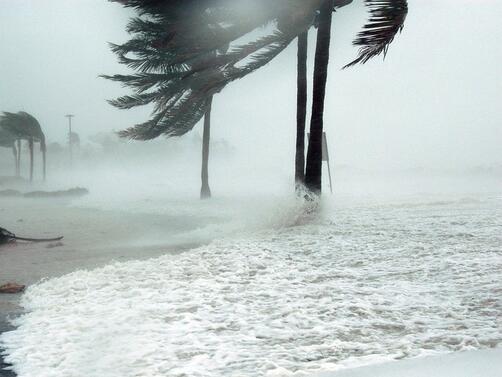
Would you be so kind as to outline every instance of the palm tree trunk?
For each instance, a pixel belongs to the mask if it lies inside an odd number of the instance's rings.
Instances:
[[[311,192],[317,195],[321,195],[322,171],[322,146],[324,106],[328,69],[330,47],[331,27],[332,15],[334,4],[334,0],[324,0],[320,10],[315,59],[314,76],[312,115],[311,119],[309,144],[307,156],[307,160],[305,181],[307,189]]]
[[[212,106],[212,96],[209,100],[208,107],[204,117],[203,141],[202,156],[202,161],[201,178],[202,182],[200,196],[201,199],[207,199],[211,197],[211,191],[209,185],[208,162],[209,157],[210,135],[211,108]]]
[[[43,179],[45,182],[46,178],[46,150],[45,147],[42,151],[43,165]]]
[[[42,154],[43,164],[43,181],[47,180],[46,179],[46,150],[47,150],[46,146],[45,137],[42,137],[40,141],[40,146]]]
[[[30,182],[34,181],[33,180],[33,176],[34,158],[34,143],[33,138],[30,138],[29,140],[29,144],[30,162]]]
[[[17,156],[17,151],[16,144],[15,141],[12,145],[12,152],[14,157],[15,163],[15,175],[17,178],[18,173]]]
[[[21,175],[21,141],[19,138],[17,141],[17,177],[20,177]]]
[[[301,190],[305,183],[305,133],[307,104],[307,59],[308,37],[308,31],[306,31],[298,36],[298,42],[297,80],[297,126],[296,145],[295,168],[295,186],[297,191]]]

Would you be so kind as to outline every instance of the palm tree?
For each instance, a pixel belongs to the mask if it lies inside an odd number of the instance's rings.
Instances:
[[[322,146],[324,103],[328,70],[330,44],[332,11],[335,0],[323,0],[320,10],[315,63],[312,113],[310,129],[310,136],[305,177],[305,183],[308,190],[313,194],[320,195],[321,191],[322,165]],[[365,63],[372,58],[381,54],[386,54],[389,46],[398,32],[402,30],[408,9],[406,0],[365,0],[371,15],[368,23],[355,41],[353,45],[360,46],[359,57],[344,67],[345,69],[358,63]]]
[[[312,191],[320,194],[322,128],[331,24],[331,14],[337,2],[333,0],[242,0],[224,1],[206,0],[182,2],[174,0],[119,0],[125,6],[135,8],[141,16],[132,20],[127,30],[136,36],[121,46],[113,45],[112,49],[117,53],[120,62],[138,71],[135,75],[117,75],[108,77],[134,89],[134,95],[121,97],[110,102],[117,107],[125,109],[154,103],[154,111],[150,120],[120,132],[120,136],[141,140],[147,140],[162,136],[180,136],[188,132],[209,110],[213,96],[225,88],[228,84],[257,70],[272,60],[296,38],[312,26],[315,14],[319,11],[319,27],[317,40],[312,119],[311,124],[311,141],[307,157],[306,185]],[[364,63],[372,57],[386,51],[395,34],[401,29],[407,11],[406,0],[365,0],[372,15],[368,24],[355,42],[360,48],[359,57],[347,66],[360,62]],[[271,24],[275,26],[266,30],[265,35],[247,43],[239,44],[238,40],[257,28]]]
[[[231,5],[205,5],[198,9],[196,5],[190,8],[190,17],[186,15],[187,5],[182,6],[177,2],[143,2],[128,0],[120,2],[139,11],[140,16],[149,16],[146,20],[138,17],[129,22],[128,31],[134,38],[122,45],[112,45],[112,49],[119,57],[119,61],[140,72],[135,75],[116,75],[103,77],[120,82],[136,91],[134,96],[124,96],[110,103],[116,107],[126,109],[151,103],[156,104],[152,120],[120,132],[120,136],[141,140],[148,140],[162,135],[171,136],[180,136],[189,131],[204,116],[201,199],[211,196],[208,179],[208,164],[210,133],[210,117],[213,98],[227,83],[237,79],[257,69],[274,57],[288,45],[294,34],[277,31],[264,38],[229,50],[230,43],[257,28],[281,17],[281,29],[291,29],[291,19],[281,16],[284,12],[277,7],[273,16],[262,10],[270,8],[263,0],[253,7],[252,18],[245,19],[241,6]],[[243,66],[237,66],[250,55],[252,59]],[[186,26],[181,23],[184,16],[188,19]]]
[[[31,115],[22,111],[17,113],[4,112],[2,116],[0,116],[0,128],[14,136],[18,140],[26,140],[28,141],[30,156],[30,181],[33,181],[34,153],[33,153],[34,143],[39,141],[43,158],[43,179],[46,180],[46,145],[45,136],[38,121]],[[18,146],[18,157],[20,152]]]
[[[305,132],[307,108],[307,63],[308,41],[308,30],[307,30],[298,36],[297,76],[297,125],[296,144],[295,167],[295,185],[297,192],[301,192],[305,185]],[[337,9],[352,3],[352,0],[335,0],[333,11]]]
[[[313,91],[313,99],[311,120],[309,144],[305,177],[305,185],[310,192],[317,194],[321,194],[322,156],[322,143],[324,103],[328,69],[331,32],[332,14],[334,4],[334,0],[324,0],[320,9],[315,60]]]

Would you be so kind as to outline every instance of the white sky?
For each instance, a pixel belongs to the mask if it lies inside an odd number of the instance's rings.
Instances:
[[[405,29],[391,47],[387,60],[377,59],[364,66],[342,71],[341,67],[357,54],[349,44],[367,16],[358,0],[355,4],[343,9],[335,16],[333,45],[326,108],[326,128],[331,149],[337,163],[363,167],[465,167],[502,163],[502,71],[502,0],[410,0],[410,10]],[[145,120],[150,113],[147,109],[122,111],[113,108],[104,101],[128,92],[119,85],[102,79],[97,75],[125,72],[107,46],[107,42],[124,42],[127,38],[124,28],[130,13],[119,5],[102,0],[0,0],[0,111],[28,111],[39,119],[50,141],[64,141],[66,129],[65,113],[77,114],[73,125],[83,138],[101,131],[118,130]],[[224,138],[244,153],[259,153],[261,158],[291,158],[294,147],[295,125],[296,43],[270,65],[224,90],[215,100],[213,114],[213,138]],[[310,48],[316,40],[312,31]]]

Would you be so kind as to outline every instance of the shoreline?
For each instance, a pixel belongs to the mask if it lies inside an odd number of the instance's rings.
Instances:
[[[16,375],[12,370],[4,369],[10,367],[10,364],[5,363],[4,360],[3,353],[2,355],[3,350],[1,348],[0,350],[0,377],[15,377]],[[13,327],[7,322],[6,318],[3,318],[0,314],[0,334],[7,332],[13,329]]]
[[[44,279],[56,278],[78,270],[90,270],[104,266],[110,263],[149,259],[165,255],[181,253],[210,242],[210,239],[202,240],[191,240],[187,237],[180,236],[195,229],[208,219],[201,218],[193,223],[179,216],[175,218],[167,215],[136,213],[109,210],[105,211],[70,206],[70,200],[11,198],[0,198],[0,206],[1,226],[19,235],[48,236],[61,233],[66,237],[60,242],[38,243],[20,242],[0,247],[0,284],[11,282],[30,286]],[[13,329],[9,320],[22,314],[23,310],[20,305],[21,294],[0,294],[0,334]],[[5,363],[0,349],[0,377],[16,377],[15,373],[3,369],[9,365]]]
[[[106,274],[112,271],[119,270],[117,276],[125,276],[124,271],[131,274],[134,278],[135,286],[143,287],[144,295],[135,293],[133,296],[137,303],[139,308],[145,308],[151,297],[149,293],[153,289],[156,295],[163,291],[156,285],[152,287],[149,282],[154,281],[159,282],[164,281],[164,276],[170,276],[171,271],[175,271],[179,267],[183,271],[183,266],[193,268],[195,272],[189,274],[190,277],[197,278],[197,264],[194,265],[191,253],[187,254],[183,254],[183,250],[190,250],[191,248],[206,244],[205,240],[210,241],[211,237],[215,239],[214,229],[210,228],[211,233],[209,237],[203,238],[195,236],[200,233],[200,225],[196,226],[195,232],[189,229],[181,229],[172,223],[174,216],[162,215],[126,214],[123,212],[107,212],[94,210],[90,211],[72,207],[63,209],[69,213],[57,216],[59,225],[61,225],[65,217],[70,218],[76,215],[80,222],[80,224],[70,223],[67,229],[70,230],[76,227],[81,230],[76,234],[70,234],[62,246],[48,248],[37,245],[20,244],[18,248],[14,248],[0,249],[0,265],[4,266],[3,261],[9,260],[11,264],[7,266],[18,268],[16,270],[29,280],[19,282],[27,285],[31,284],[30,279],[37,281],[36,276],[55,277],[77,270],[86,270],[105,265],[112,261],[142,260],[147,259],[161,255],[166,255],[163,259],[163,263],[157,263],[155,259],[150,261],[129,263],[107,267]],[[494,252],[493,243],[494,241],[489,230],[498,225],[494,219],[485,221],[486,225],[485,230],[477,232],[475,237],[469,233],[464,229],[469,227],[470,222],[466,220],[467,216],[472,217],[474,208],[472,203],[457,202],[459,203],[453,203],[453,208],[447,209],[447,216],[438,216],[445,213],[445,208],[441,203],[435,204],[432,209],[429,204],[419,210],[428,216],[418,217],[418,224],[415,215],[415,207],[407,206],[411,208],[391,207],[391,214],[396,214],[396,216],[390,216],[385,218],[383,223],[375,222],[380,228],[375,228],[371,226],[367,227],[368,224],[373,224],[375,219],[380,219],[382,215],[382,210],[376,207],[372,207],[366,210],[367,223],[357,224],[360,229],[365,229],[362,233],[358,232],[358,237],[366,237],[370,244],[381,241],[382,238],[381,227],[393,231],[409,230],[407,233],[411,235],[410,243],[403,246],[411,258],[409,260],[410,264],[407,268],[403,268],[402,261],[400,262],[396,259],[391,259],[397,261],[389,265],[386,258],[378,263],[381,263],[379,271],[383,270],[382,266],[385,265],[386,275],[379,274],[373,277],[381,286],[385,286],[390,278],[393,282],[396,277],[396,272],[406,283],[410,278],[410,273],[415,274],[420,271],[428,271],[427,269],[430,264],[428,261],[433,254],[436,258],[445,255],[451,257],[452,246],[449,235],[455,237],[466,235],[468,242],[462,237],[458,240],[456,246],[461,245],[459,250],[467,252],[471,255],[479,246],[488,247],[489,252],[485,261],[487,263],[493,261],[492,252]],[[253,266],[258,268],[258,272],[254,271],[256,273],[267,273],[267,276],[275,281],[280,285],[283,280],[285,284],[290,285],[290,278],[282,274],[278,274],[272,270],[266,272],[261,266],[265,260],[273,266],[282,266],[281,263],[274,262],[275,258],[282,260],[291,260],[280,256],[293,257],[304,255],[308,265],[320,266],[321,265],[317,259],[306,250],[306,254],[293,255],[291,250],[295,249],[298,245],[296,235],[293,237],[291,233],[297,233],[297,229],[291,229],[287,228],[279,233],[287,235],[278,240],[275,235],[270,239],[264,239],[266,248],[257,248],[262,251],[262,255],[254,252],[257,249],[252,241],[244,239],[235,247],[232,239],[230,248],[224,243],[216,242],[209,248],[214,251],[206,254],[202,252],[204,263],[199,265],[201,273],[205,276],[222,276],[221,271],[225,281],[225,276],[229,283],[233,284],[234,275],[225,275],[226,272],[232,271],[239,266],[240,256],[247,254],[246,261],[242,261],[242,265],[247,266]],[[338,224],[337,229],[332,229],[333,224],[329,224],[325,227],[323,232],[319,233],[319,228],[316,232],[307,226],[305,230],[305,234],[302,233],[302,240],[301,244],[308,248],[309,243],[303,242],[314,239],[318,239],[320,235],[333,236],[341,242],[344,240],[339,237],[341,235],[351,235],[353,228],[353,219],[349,216],[344,217],[343,211],[338,214]],[[359,276],[359,273],[364,272],[365,267],[364,262],[360,262],[353,255],[350,248],[344,249],[345,253],[340,254],[333,260],[322,255],[333,256],[333,245],[329,244],[323,244],[324,254],[317,255],[322,261],[323,267],[328,260],[334,266],[338,266],[340,261],[344,261],[346,267],[354,271],[350,276]],[[100,277],[99,270],[97,274],[93,273],[87,274],[87,272],[77,273],[73,276],[55,281],[49,282],[51,292],[54,291],[59,292],[59,298],[62,298],[61,293],[73,284],[71,279],[76,277],[76,281],[80,281],[89,275],[89,287],[99,287]],[[113,280],[118,284],[117,289],[113,289],[113,295],[109,289],[107,292],[108,296],[101,297],[102,302],[113,302],[117,297],[117,292],[122,292],[122,298],[130,300],[130,287],[125,284],[119,279]],[[420,225],[426,223],[430,227],[430,218],[439,227],[439,231],[431,231],[431,246],[428,248],[423,247],[419,248],[414,248],[416,242],[423,243],[423,234]],[[192,298],[197,292],[202,295],[206,295],[205,286],[197,284],[195,286],[196,290],[189,289],[188,295],[182,290],[178,295],[178,301],[174,300],[174,305],[178,305],[182,308],[185,303],[182,297],[188,297]],[[491,282],[488,278],[490,274],[487,275],[487,281],[479,281],[472,269],[467,269],[463,280],[471,278],[475,278],[480,285],[478,288],[484,291],[484,287],[491,287],[489,292],[493,292]],[[492,216],[493,212],[490,202],[479,205],[475,205],[476,209],[475,214],[482,215],[484,219],[490,219],[486,216]],[[249,290],[249,296],[247,302],[261,302],[263,296],[258,293],[265,291],[258,286],[256,292]],[[45,297],[43,288],[34,287],[28,294],[31,298],[36,300],[41,297]],[[157,227],[166,233],[172,231],[166,238],[153,238],[153,244],[151,238],[155,231],[152,232],[152,227]],[[78,309],[80,302],[76,302],[68,306],[68,312],[64,318],[71,318],[72,310],[82,314],[82,308]],[[43,329],[32,327],[24,330],[29,332],[29,334],[37,334],[42,342],[44,338]],[[181,311],[178,317],[169,320],[182,320],[185,312],[189,317],[193,315],[192,307],[188,306],[186,312]],[[85,317],[90,319],[88,330],[93,328],[93,319],[103,320],[98,309],[95,316]],[[493,344],[497,339],[486,334],[481,344],[488,345]],[[92,238],[82,236],[83,231],[92,233],[93,229],[101,229],[97,236]],[[66,301],[56,301],[53,306],[46,308],[50,310],[57,308],[57,310],[65,306]],[[427,286],[433,289],[431,293],[440,294],[444,290],[434,291],[434,287],[439,289],[437,282],[431,279],[431,285]],[[244,281],[253,280],[254,274],[249,274],[245,273],[238,276]],[[180,242],[182,238],[176,237],[181,232],[185,231],[184,237],[185,241],[189,239],[193,241],[199,240],[190,244]],[[304,277],[298,276],[299,281],[311,281],[311,276],[307,274],[310,269],[305,270],[301,269],[300,271],[307,271]],[[185,282],[186,276],[177,275],[175,272],[171,279],[175,282],[181,280]],[[423,256],[426,264],[415,263],[417,253]],[[452,229],[447,234],[440,230],[445,223],[450,225]],[[471,329],[470,324],[477,328],[476,324],[466,318],[465,329]],[[245,323],[252,327],[256,316],[252,315]],[[383,330],[377,322],[374,328],[376,335]],[[386,250],[400,250],[392,245],[386,245]],[[13,297],[9,303],[17,303],[20,296]],[[316,280],[320,285],[320,290],[324,285],[325,279]],[[465,293],[460,285],[455,291],[463,292],[460,296],[465,296]],[[485,310],[485,304],[481,301],[479,301],[480,310]],[[1,377],[11,377],[13,373],[7,374],[4,371],[4,375],[0,374]],[[173,259],[169,255],[175,253],[182,253]],[[444,308],[440,305],[437,306],[438,313],[442,312]],[[475,259],[466,259],[471,263],[478,261],[477,255]],[[0,203],[0,214],[6,213]],[[377,303],[381,302],[378,293],[375,297]],[[464,253],[460,262],[465,263],[466,260]],[[439,255],[433,251],[437,249],[443,251]],[[97,294],[91,290],[87,290],[91,296]],[[207,274],[206,267],[211,267],[211,273]],[[343,282],[345,276],[335,277]],[[448,271],[447,266],[440,266],[442,270]],[[142,235],[146,237],[141,239],[137,239],[137,235]],[[257,307],[252,306],[251,309],[261,310],[259,306]],[[226,264],[220,262],[226,259],[230,262]],[[6,303],[3,308],[7,311],[9,307]],[[126,271],[126,267],[132,265],[133,268]],[[136,226],[138,221],[140,221],[141,229]],[[215,311],[218,307],[218,301],[214,305]],[[207,234],[208,230],[204,228],[202,233]],[[371,252],[371,250],[366,250],[363,245],[361,250]],[[305,265],[299,259],[300,267]],[[476,270],[481,270],[477,264],[475,264]],[[470,292],[476,287],[470,287],[468,291]],[[140,314],[141,321],[146,317]],[[395,218],[403,219],[398,223]],[[256,293],[261,298],[256,300]],[[142,329],[139,334],[146,334]],[[0,271],[0,281],[2,278],[2,271]],[[0,313],[2,309],[2,304],[0,301]],[[110,220],[114,221],[110,228]],[[169,301],[171,305],[173,301],[171,297]],[[150,314],[149,310],[142,314]],[[228,250],[233,250],[233,254],[228,252]],[[142,282],[147,282],[147,285],[142,285]],[[58,320],[50,322],[57,324]],[[16,306],[10,305],[11,310]],[[106,225],[105,229],[100,228],[104,225]],[[157,315],[154,312],[152,319]],[[37,352],[44,349],[42,346]],[[248,258],[252,256],[251,263]],[[400,242],[398,237],[395,242]],[[465,336],[470,336],[467,331]],[[458,377],[463,377],[461,372]],[[448,214],[453,210],[454,214]],[[322,279],[324,276],[320,270]],[[169,287],[168,283],[163,283],[168,284],[163,287]],[[41,300],[42,304],[47,301]],[[35,227],[31,222],[29,225]],[[115,307],[122,307],[119,304]],[[386,374],[381,377],[388,377]],[[383,213],[387,213],[387,208]],[[180,216],[180,221],[184,218]],[[131,230],[135,231],[131,235]],[[139,314],[134,311],[134,315]],[[417,367],[423,365],[419,363]],[[186,287],[185,283],[181,286]],[[115,323],[111,320],[110,324]],[[272,336],[267,339],[275,338]],[[59,352],[56,348],[55,353]],[[468,246],[462,246],[468,243]],[[282,269],[284,272],[288,269]],[[480,300],[484,297],[482,294]],[[418,299],[419,304],[422,301]],[[206,226],[211,224],[205,223]],[[455,262],[454,258],[451,263]],[[166,242],[169,238],[170,242]],[[402,257],[402,253],[398,255]],[[267,297],[275,297],[271,295]],[[382,344],[378,341],[378,345]],[[398,309],[401,309],[398,304]],[[200,315],[204,314],[202,311]],[[442,334],[446,336],[449,334]]]

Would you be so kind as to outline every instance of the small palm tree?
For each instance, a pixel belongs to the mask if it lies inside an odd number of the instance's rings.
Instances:
[[[38,121],[31,115],[22,111],[17,113],[4,112],[2,116],[0,116],[0,128],[12,135],[18,140],[26,140],[28,141],[30,156],[30,181],[33,181],[33,173],[34,157],[33,150],[35,142],[39,142],[41,148],[43,159],[43,178],[46,179],[46,145],[45,136]],[[20,151],[18,147],[18,157]]]

